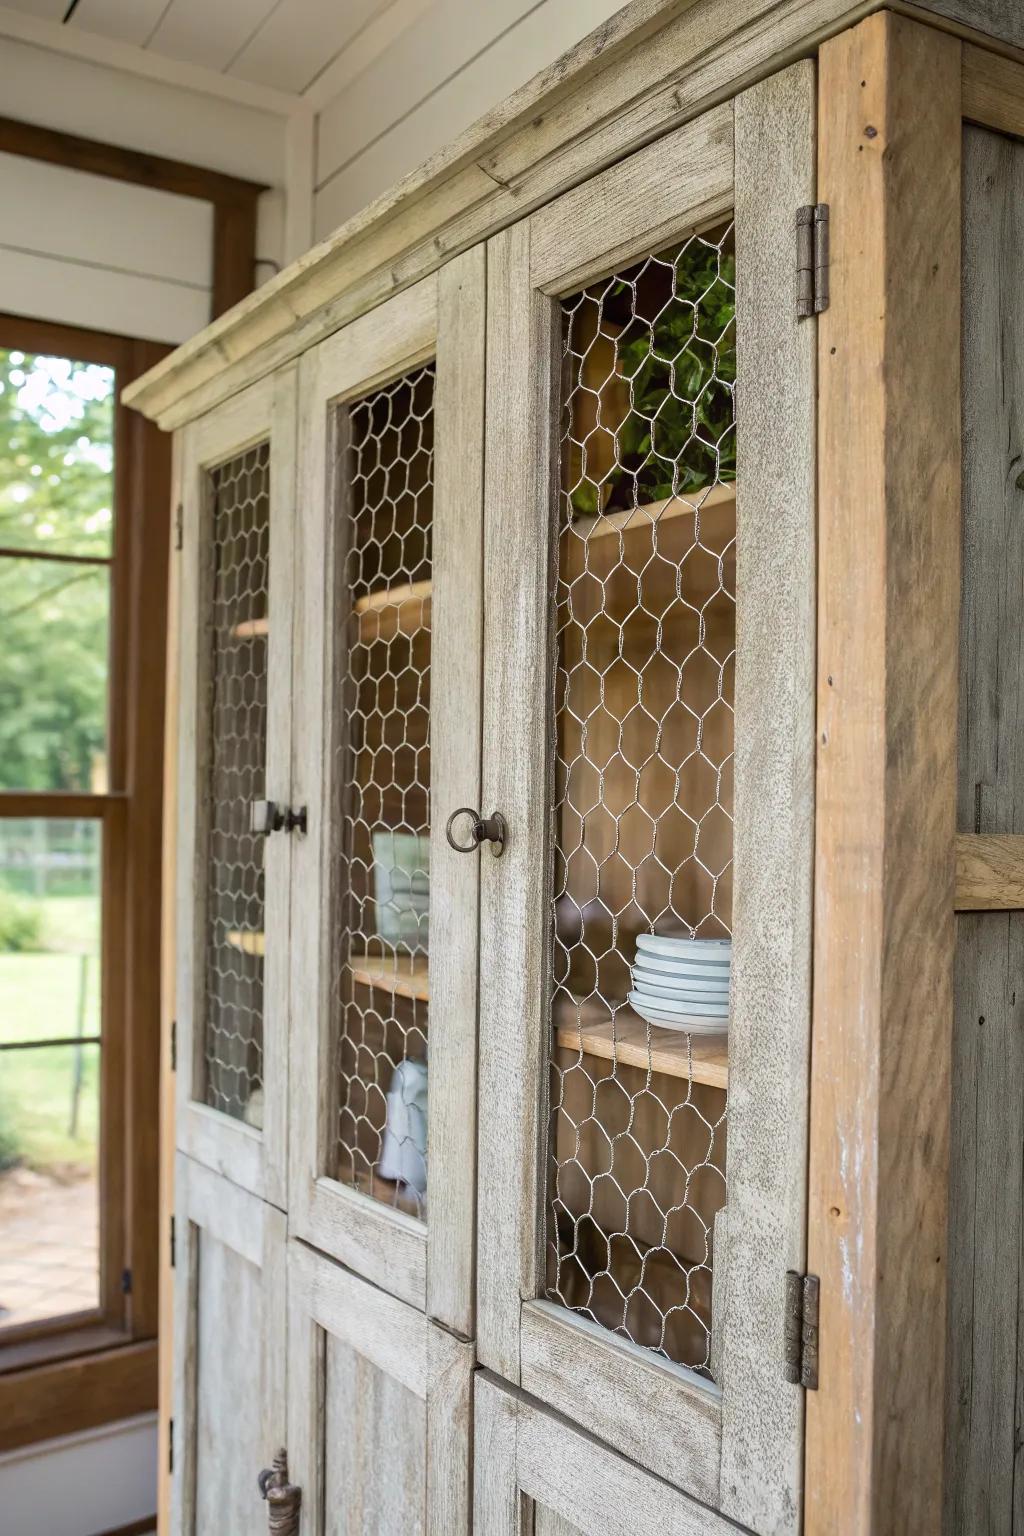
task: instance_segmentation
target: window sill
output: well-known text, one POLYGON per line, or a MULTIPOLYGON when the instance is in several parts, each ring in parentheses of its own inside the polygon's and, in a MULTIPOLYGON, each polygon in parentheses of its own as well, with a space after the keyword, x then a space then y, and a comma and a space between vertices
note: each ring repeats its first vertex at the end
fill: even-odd
POLYGON ((16 1369, 6 1350, 0 1353, 0 1453, 46 1439, 66 1435, 157 1408, 157 1340, 126 1343, 123 1335, 105 1327, 77 1330, 20 1346, 14 1345, 11 1350, 37 1350, 44 1344, 68 1348, 73 1339, 88 1353, 71 1354, 56 1360, 51 1356, 16 1369), (106 1348, 95 1346, 100 1335, 109 1342, 106 1348))

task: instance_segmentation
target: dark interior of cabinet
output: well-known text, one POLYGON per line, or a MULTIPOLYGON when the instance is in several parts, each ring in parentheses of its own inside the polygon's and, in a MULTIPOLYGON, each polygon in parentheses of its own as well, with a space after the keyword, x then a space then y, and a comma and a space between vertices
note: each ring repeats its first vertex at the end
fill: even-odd
POLYGON ((337 1176, 368 1194, 419 1216, 425 1212, 425 1192, 387 1166, 388 1095, 401 1062, 425 1063, 427 1052, 428 863, 430 755, 429 740, 433 442, 433 369, 427 367, 345 408, 339 517, 338 605, 335 773, 338 856, 335 870, 338 1109, 337 1176))
POLYGON ((659 1028, 634 1013, 627 1002, 638 933, 704 938, 728 937, 731 924, 735 617, 734 276, 731 230, 723 229, 644 262, 565 301, 561 511, 553 610, 555 640, 552 1039, 547 1295, 619 1334, 707 1374, 712 1369, 711 1324, 715 1217, 725 1204, 727 1060, 725 1041, 659 1028))

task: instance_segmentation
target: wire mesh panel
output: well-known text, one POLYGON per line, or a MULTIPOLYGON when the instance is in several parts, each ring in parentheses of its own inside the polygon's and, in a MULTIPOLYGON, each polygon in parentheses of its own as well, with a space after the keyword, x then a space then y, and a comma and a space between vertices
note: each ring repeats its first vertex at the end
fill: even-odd
POLYGON ((250 831, 250 803, 265 798, 269 541, 269 443, 263 442, 212 471, 209 484, 212 516, 209 633, 207 644, 207 806, 204 1021, 205 1103, 260 1128, 263 1110, 264 838, 250 831))
POLYGON ((340 845, 334 873, 338 942, 335 977, 338 1054, 337 1177, 371 1196, 422 1218, 425 1213, 427 1180, 426 1151, 429 885, 429 730, 434 369, 431 364, 346 407, 347 469, 340 535, 342 614, 334 780, 340 845))
POLYGON ((555 580, 553 937, 550 1162, 547 1210, 547 1295, 617 1333, 678 1363, 711 1375, 711 1300, 715 1217, 725 1204, 728 973, 731 908, 733 700, 735 633, 735 274, 731 225, 653 257, 566 300, 563 306, 563 410, 558 564, 555 580))

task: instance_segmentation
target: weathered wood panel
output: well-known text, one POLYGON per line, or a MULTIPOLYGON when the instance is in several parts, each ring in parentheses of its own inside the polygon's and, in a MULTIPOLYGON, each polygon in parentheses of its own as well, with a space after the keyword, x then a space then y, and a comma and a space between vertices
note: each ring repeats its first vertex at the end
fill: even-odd
MULTIPOLYGON (((952 1099, 945 1529, 947 1536, 1001 1535, 1024 1530, 1024 1494, 1017 1476, 1020 1365, 1022 1203, 1024 1188, 1024 913, 981 911, 958 918, 952 1099)), ((1024 146, 979 128, 964 132, 963 213, 963 501, 959 751, 957 797, 958 830, 981 843, 1024 831, 1024 697, 1022 615, 1024 608, 1024 336, 1021 329, 1024 279, 1024 146)))
POLYGON ((959 559, 961 49, 952 37, 884 12, 826 43, 819 53, 819 198, 832 206, 832 301, 819 322, 819 616, 817 822, 808 1269, 821 1276, 820 1389, 806 1398, 806 1536, 892 1536, 937 1531, 941 1525, 949 1083, 953 990, 954 825, 959 559))

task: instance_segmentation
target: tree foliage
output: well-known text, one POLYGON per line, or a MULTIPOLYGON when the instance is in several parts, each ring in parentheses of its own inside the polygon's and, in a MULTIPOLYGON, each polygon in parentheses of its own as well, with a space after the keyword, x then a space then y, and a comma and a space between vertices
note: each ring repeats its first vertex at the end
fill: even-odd
POLYGON ((112 369, 70 360, 0 350, 0 546, 7 551, 0 559, 0 789, 87 790, 105 751, 106 728, 109 576, 107 566, 27 558, 42 553, 107 557, 112 549, 114 377, 112 369))

